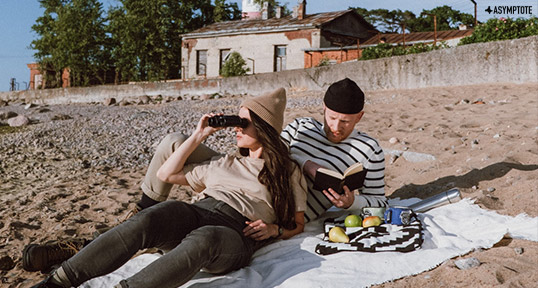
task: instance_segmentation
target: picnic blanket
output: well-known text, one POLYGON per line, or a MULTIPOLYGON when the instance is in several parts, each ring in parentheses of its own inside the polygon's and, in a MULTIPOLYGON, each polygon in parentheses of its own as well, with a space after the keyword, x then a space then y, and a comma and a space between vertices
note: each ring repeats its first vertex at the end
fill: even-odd
MULTIPOLYGON (((538 241, 538 217, 533 218, 523 214, 513 217, 482 209, 471 200, 464 199, 457 203, 443 206, 418 215, 423 225, 424 240, 420 249, 410 252, 344 252, 327 255, 320 255, 315 252, 316 247, 324 238, 323 223, 326 218, 342 216, 347 211, 330 211, 323 217, 307 224, 303 233, 287 240, 279 240, 257 251, 250 265, 242 269, 220 276, 215 276, 201 272, 182 287, 337 287, 364 287, 382 283, 430 270, 451 258, 465 254, 475 249, 490 248, 506 235, 513 238, 538 241)), ((122 279, 135 273, 159 257, 159 254, 144 254, 131 260, 116 271, 108 275, 88 281, 81 287, 111 287, 122 279)), ((392 205, 408 205, 420 199, 408 200, 402 201, 391 201, 392 205)))

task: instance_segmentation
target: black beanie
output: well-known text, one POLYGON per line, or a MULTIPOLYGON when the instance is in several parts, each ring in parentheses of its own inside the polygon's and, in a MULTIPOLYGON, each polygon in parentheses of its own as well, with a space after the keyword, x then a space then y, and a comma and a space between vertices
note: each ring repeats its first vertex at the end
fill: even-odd
POLYGON ((325 94, 324 99, 325 106, 331 110, 339 113, 348 114, 355 114, 361 112, 364 106, 364 92, 360 89, 356 83, 348 78, 343 79, 330 85, 325 94))

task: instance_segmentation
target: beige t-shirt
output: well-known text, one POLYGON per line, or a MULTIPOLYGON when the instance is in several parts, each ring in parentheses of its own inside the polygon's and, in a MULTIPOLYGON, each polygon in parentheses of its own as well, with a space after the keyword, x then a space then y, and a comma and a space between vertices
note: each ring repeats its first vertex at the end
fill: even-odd
MULTIPOLYGON (((215 156, 209 161, 200 164, 186 165, 183 170, 190 186, 197 192, 201 192, 206 195, 222 201, 228 204, 249 219, 254 221, 260 219, 267 223, 275 223, 276 217, 272 205, 271 196, 266 186, 260 183, 257 178, 266 160, 246 157, 239 157, 231 155, 225 155, 223 156, 215 156)), ((294 172, 291 180, 296 206, 296 211, 306 211, 306 191, 307 187, 306 182, 298 166, 294 172)))

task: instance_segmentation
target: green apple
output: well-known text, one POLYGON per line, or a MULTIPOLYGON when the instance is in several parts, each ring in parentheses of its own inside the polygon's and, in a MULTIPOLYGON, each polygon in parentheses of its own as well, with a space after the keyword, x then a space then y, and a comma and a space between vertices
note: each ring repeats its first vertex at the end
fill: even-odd
POLYGON ((344 223, 346 227, 361 227, 362 225, 362 219, 360 216, 356 215, 350 215, 346 217, 344 223))
POLYGON ((382 222, 381 218, 378 216, 369 216, 371 217, 366 217, 363 221, 362 226, 365 227, 378 226, 383 223, 382 222))
POLYGON ((349 238, 345 233, 344 229, 341 227, 336 226, 332 228, 331 228, 329 232, 329 240, 333 242, 342 243, 349 243, 349 238))

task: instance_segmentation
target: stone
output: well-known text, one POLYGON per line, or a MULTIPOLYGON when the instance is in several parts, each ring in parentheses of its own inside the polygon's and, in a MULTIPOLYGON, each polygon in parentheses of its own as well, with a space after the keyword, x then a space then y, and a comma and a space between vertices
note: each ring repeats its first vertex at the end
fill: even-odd
POLYGON ((116 99, 112 97, 110 98, 108 98, 102 103, 106 106, 110 106, 116 104, 116 99))
POLYGON ((26 104, 25 107, 26 111, 27 110, 38 106, 32 103, 28 103, 30 104, 26 104))
POLYGON ((436 157, 430 154, 421 153, 409 151, 407 151, 403 152, 403 158, 410 162, 417 163, 422 162, 435 161, 436 159, 436 157))
POLYGON ((496 139, 500 138, 500 134, 496 134, 492 137, 495 139, 496 139))
POLYGON ((4 256, 0 258, 0 270, 5 271, 7 271, 12 269, 15 267, 15 263, 11 257, 7 256, 4 256))
POLYGON ((0 107, 4 107, 9 105, 8 102, 0 99, 0 107))
POLYGON ((461 259, 454 261, 455 266, 461 270, 466 270, 471 268, 480 266, 481 264, 481 263, 477 258, 474 257, 463 259, 461 259))
POLYGON ((4 120, 18 116, 18 114, 12 111, 3 111, 1 112, 0 113, 0 120, 4 120))
POLYGON ((516 254, 520 255, 524 253, 524 248, 520 247, 516 247, 515 249, 514 247, 514 250, 516 254))
POLYGON ((398 140, 396 137, 392 137, 389 139, 389 143, 391 144, 395 144, 399 141, 398 140))
POLYGON ((146 95, 143 95, 138 97, 138 104, 149 104, 151 102, 151 98, 150 97, 146 95))
POLYGON ((67 120, 74 119, 70 116, 65 114, 58 114, 54 115, 51 119, 52 121, 61 120, 67 120))
POLYGON ((490 192, 494 192, 496 189, 494 187, 490 187, 486 189, 488 190, 486 191, 490 192))
POLYGON ((119 102, 119 106, 126 106, 130 105, 130 102, 125 99, 123 99, 119 102))
POLYGON ((8 119, 8 125, 12 127, 19 127, 28 125, 30 123, 30 119, 27 117, 23 115, 18 115, 18 116, 8 119))

